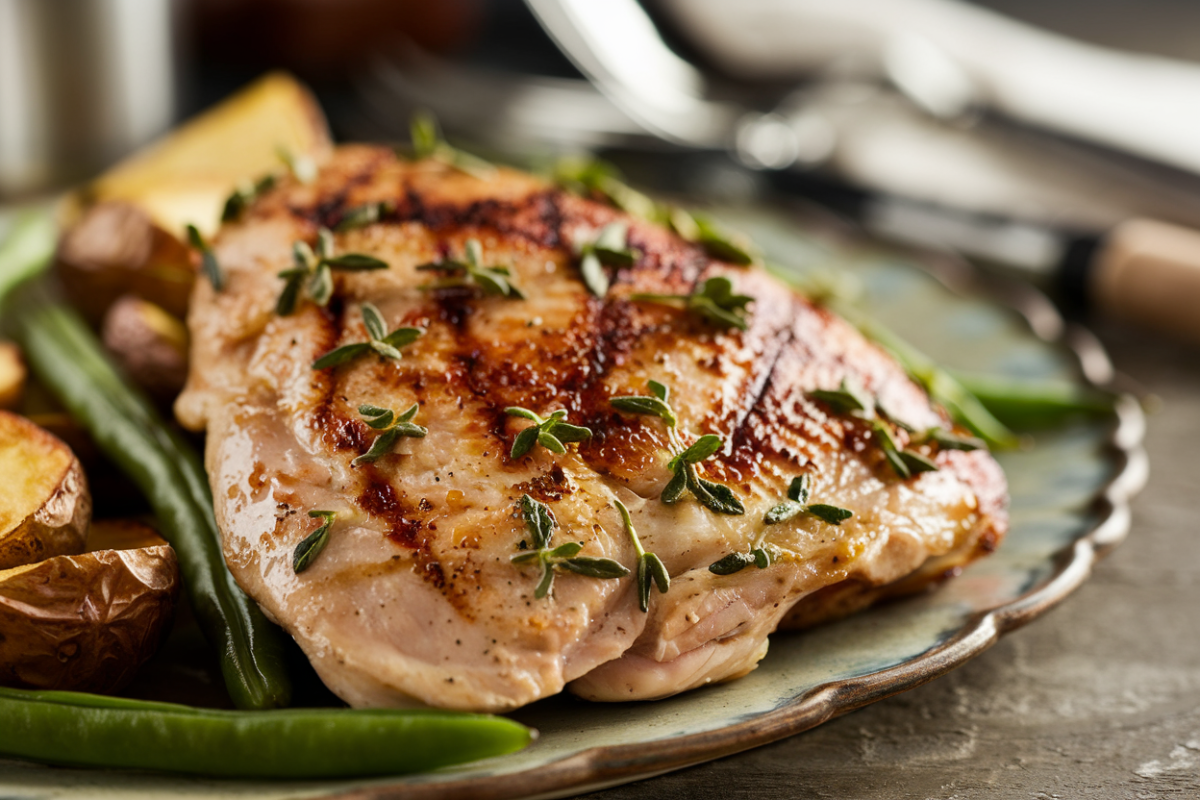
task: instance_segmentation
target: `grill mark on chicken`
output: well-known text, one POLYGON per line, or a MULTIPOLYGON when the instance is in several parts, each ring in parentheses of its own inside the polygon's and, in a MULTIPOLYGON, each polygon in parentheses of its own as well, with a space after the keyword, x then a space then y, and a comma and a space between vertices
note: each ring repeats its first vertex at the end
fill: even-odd
POLYGON ((759 429, 750 422, 764 404, 773 387, 778 368, 795 338, 794 329, 788 326, 774 335, 775 346, 767 368, 748 382, 743 393, 743 402, 738 404, 737 416, 729 430, 727 447, 728 453, 722 458, 714 460, 712 474, 719 480, 731 480, 740 482, 755 466, 762 463, 769 450, 771 455, 781 455, 759 433, 759 429))

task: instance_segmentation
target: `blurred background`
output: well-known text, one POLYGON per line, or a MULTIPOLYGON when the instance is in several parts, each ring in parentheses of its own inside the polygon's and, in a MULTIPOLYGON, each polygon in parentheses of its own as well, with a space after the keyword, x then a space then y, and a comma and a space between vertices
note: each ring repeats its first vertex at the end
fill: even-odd
MULTIPOLYGON (((728 201, 774 191, 820 203, 883 237, 955 249, 983 263, 1016 271, 1054 293, 1068 310, 1088 304, 1090 265, 1112 227, 1140 217, 1200 230, 1200 5, 1186 0, 992 0, 972 4, 955 0, 748 0, 734 4, 713 0, 441 0, 0 0, 0 204, 44 197, 83 180, 271 69, 290 70, 314 88, 338 140, 406 141, 408 122, 415 109, 432 109, 452 139, 486 154, 528 164, 561 153, 596 149, 652 189, 728 201)), ((1183 244, 1195 250, 1184 259, 1200 267, 1200 235, 1170 243, 1170 259, 1183 244)), ((1155 301, 1139 314, 1155 325, 1163 317, 1155 301)), ((1159 261, 1164 240, 1157 230, 1151 244, 1159 261)), ((1200 341, 1198 324, 1183 335, 1200 341)))

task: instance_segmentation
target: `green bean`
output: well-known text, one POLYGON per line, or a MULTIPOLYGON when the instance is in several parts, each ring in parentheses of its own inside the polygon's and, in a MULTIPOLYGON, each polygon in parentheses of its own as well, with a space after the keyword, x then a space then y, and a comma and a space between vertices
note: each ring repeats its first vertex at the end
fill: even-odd
POLYGON ((331 778, 401 774, 510 753, 527 746, 535 732, 513 721, 497 716, 428 710, 295 709, 249 712, 197 709, 186 706, 66 692, 31 692, 0 688, 0 754, 38 761, 78 766, 144 769, 219 777, 256 778, 331 778))
MULTIPOLYGON (((288 705, 291 689, 284 662, 283 635, 237 585, 223 562, 210 491, 201 461, 190 445, 163 421, 151 404, 122 379, 83 320, 73 310, 53 300, 45 286, 36 281, 24 287, 6 306, 4 321, 14 331, 37 378, 52 391, 77 421, 86 427, 100 448, 139 486, 157 516, 164 536, 176 549, 190 602, 204 633, 219 655, 223 676, 231 698, 239 708, 270 708, 288 705)), ((0 261, 0 287, 9 286, 7 275, 37 273, 23 259, 31 252, 47 259, 51 250, 27 247, 10 248, 6 243, 0 261), (21 258, 9 257, 13 251, 22 254, 21 258)), ((35 225, 16 230, 17 238, 39 231, 35 225)))
POLYGON ((954 371, 953 377, 977 398, 994 416, 1013 428, 1024 431, 1061 425, 1073 418, 1102 416, 1113 413, 1117 396, 1111 392, 1061 380, 1028 379, 954 371))

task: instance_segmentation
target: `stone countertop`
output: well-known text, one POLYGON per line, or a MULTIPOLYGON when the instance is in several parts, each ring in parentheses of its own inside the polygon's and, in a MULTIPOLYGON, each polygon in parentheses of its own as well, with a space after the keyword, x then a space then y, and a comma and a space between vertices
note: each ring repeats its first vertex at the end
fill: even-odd
POLYGON ((1162 402, 1148 420, 1149 483, 1133 504, 1133 523, 1127 540, 1101 562, 1089 580, 1057 608, 1001 640, 992 649, 941 678, 775 744, 654 779, 587 795, 588 800, 747 798, 836 798, 840 800, 1013 800, 1017 798, 1159 798, 1200 796, 1200 565, 1200 375, 1197 349, 1107 326, 1098 330, 1117 368, 1162 402))

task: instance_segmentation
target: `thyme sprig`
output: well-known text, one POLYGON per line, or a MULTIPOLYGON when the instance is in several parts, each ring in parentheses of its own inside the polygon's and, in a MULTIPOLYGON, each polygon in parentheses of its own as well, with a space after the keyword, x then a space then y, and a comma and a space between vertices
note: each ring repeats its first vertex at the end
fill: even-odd
POLYGON ((190 247, 198 252, 201 256, 202 270, 212 286, 217 291, 222 291, 225 283, 224 276, 214 253, 210 245, 204 238, 195 225, 189 223, 186 227, 187 236, 190 247))
POLYGON ((704 506, 718 513, 740 515, 745 513, 744 505, 727 486, 703 478, 698 475, 695 465, 716 453, 723 445, 722 439, 714 434, 706 434, 688 447, 684 446, 677 432, 678 417, 669 402, 669 388, 657 381, 649 380, 648 386, 652 394, 648 396, 626 396, 610 398, 610 404, 619 410, 634 414, 656 416, 666 423, 670 451, 673 456, 667 466, 674 474, 660 496, 661 501, 668 504, 677 503, 688 491, 704 506))
POLYGON ((308 511, 309 518, 320 518, 324 521, 319 527, 306 537, 294 548, 292 565, 294 573, 299 574, 308 568, 328 543, 330 529, 336 516, 336 512, 324 510, 308 511))
POLYGON ((325 228, 321 228, 318 233, 317 249, 315 253, 305 241, 296 241, 293 245, 293 267, 277 274, 286 281, 276 304, 276 312, 281 316, 288 316, 294 312, 302 290, 306 292, 312 301, 322 307, 327 305, 333 294, 333 271, 354 272, 387 269, 389 264, 372 256, 357 253, 335 254, 333 233, 325 228))
POLYGON ((659 224, 668 225, 684 239, 700 245, 710 257, 738 265, 747 265, 761 260, 758 250, 746 236, 726 229, 705 215, 673 205, 660 203, 625 183, 616 167, 600 159, 568 157, 555 162, 550 175, 560 186, 579 195, 597 197, 634 216, 659 224))
POLYGON ((618 499, 614 499, 613 503, 620 512, 626 532, 630 535, 637 557, 637 567, 636 571, 640 611, 647 612, 652 588, 656 586, 661 594, 667 594, 670 584, 670 577, 663 562, 656 554, 646 552, 641 543, 632 523, 628 508, 618 499))
POLYGON ((230 222, 240 218, 247 208, 260 196, 264 194, 274 187, 277 182, 277 176, 272 172, 256 180, 244 179, 238 183, 224 204, 221 217, 221 222, 230 222))
POLYGON ((787 498, 769 510, 764 517, 764 523, 768 525, 778 524, 801 514, 806 514, 816 517, 829 524, 837 525, 854 515, 848 509, 826 504, 809 504, 812 482, 811 476, 807 473, 793 478, 787 493, 787 498))
POLYGON ((365 227, 378 222, 382 217, 395 211, 397 205, 390 201, 378 201, 364 204, 347 210, 335 229, 340 232, 365 227))
POLYGON ((910 442, 917 445, 932 443, 944 449, 972 450, 984 446, 983 442, 972 437, 961 437, 934 427, 923 433, 919 433, 912 427, 888 414, 876 401, 857 386, 844 378, 837 390, 814 390, 807 393, 810 398, 824 402, 836 412, 856 417, 867 421, 891 468, 901 479, 908 479, 919 473, 939 470, 937 464, 927 457, 913 450, 902 447, 893 433, 892 426, 905 430, 910 436, 910 442))
POLYGON ((416 269, 420 271, 432 271, 444 273, 451 277, 450 281, 443 282, 427 288, 437 288, 441 286, 473 284, 481 288, 485 294, 524 300, 524 294, 512 283, 510 268, 503 266, 483 266, 482 246, 478 240, 472 238, 467 241, 465 247, 465 260, 443 259, 439 261, 419 265, 416 269))
POLYGON ((621 222, 614 222, 606 225, 597 232, 578 231, 573 244, 573 253, 579 261, 580 272, 586 286, 595 296, 602 297, 606 295, 610 287, 610 281, 602 265, 618 268, 631 267, 640 256, 640 252, 629 247, 627 242, 628 224, 621 222))
POLYGON ((374 305, 364 302, 361 307, 361 313, 368 335, 368 341, 349 344, 336 348, 317 359, 311 367, 315 370, 324 369, 342 365, 372 351, 383 357, 399 360, 402 356, 399 349, 415 341, 425 333, 425 329, 416 327, 400 327, 388 333, 382 315, 374 305))
POLYGON ((484 160, 452 146, 445 141, 435 117, 430 113, 422 111, 415 114, 411 119, 410 126, 413 154, 417 160, 431 159, 452 167, 468 175, 485 180, 490 180, 496 173, 495 166, 484 160))
POLYGON ((521 506, 527 530, 532 540, 532 548, 523 540, 519 546, 524 551, 511 558, 512 563, 519 565, 532 564, 540 565, 542 573, 534 593, 535 598, 540 599, 549 594, 552 588, 556 570, 566 570, 590 577, 602 579, 615 579, 630 575, 630 570, 615 560, 578 555, 584 546, 579 542, 568 542, 552 548, 553 531, 558 524, 549 507, 526 494, 522 497, 521 506))
MULTIPOLYGON (((854 515, 848 509, 826 504, 812 504, 808 502, 811 493, 812 479, 807 473, 793 478, 787 493, 787 498, 767 511, 763 521, 768 526, 778 524, 801 514, 813 516, 829 524, 837 525, 854 515)), ((763 570, 777 561, 784 552, 781 548, 765 541, 770 530, 764 528, 758 535, 748 551, 730 553, 709 566, 709 572, 720 575, 734 574, 751 565, 763 570)))
POLYGON ((298 182, 305 184, 310 184, 314 182, 318 173, 318 168, 316 162, 306 154, 297 154, 282 146, 276 146, 276 155, 285 165, 298 182))
POLYGON ((533 421, 533 425, 522 430, 515 438, 509 457, 516 460, 528 453, 535 445, 539 444, 554 453, 560 455, 566 452, 565 444, 586 440, 592 436, 592 431, 586 427, 573 425, 566 422, 568 412, 562 409, 554 411, 549 417, 544 419, 530 410, 520 407, 509 407, 504 410, 507 415, 520 417, 533 421))
POLYGON ((748 328, 745 316, 745 306, 754 299, 749 296, 734 293, 732 281, 727 276, 715 276, 707 279, 689 295, 676 294, 637 293, 630 295, 630 300, 666 303, 683 302, 685 309, 721 326, 734 327, 743 330, 748 328))
POLYGON ((356 467, 366 463, 372 463, 390 452, 401 437, 424 438, 428 433, 428 429, 412 422, 420 406, 415 403, 398 415, 392 410, 368 404, 360 405, 358 411, 367 425, 371 428, 382 432, 374 441, 368 451, 353 460, 351 465, 356 467))

